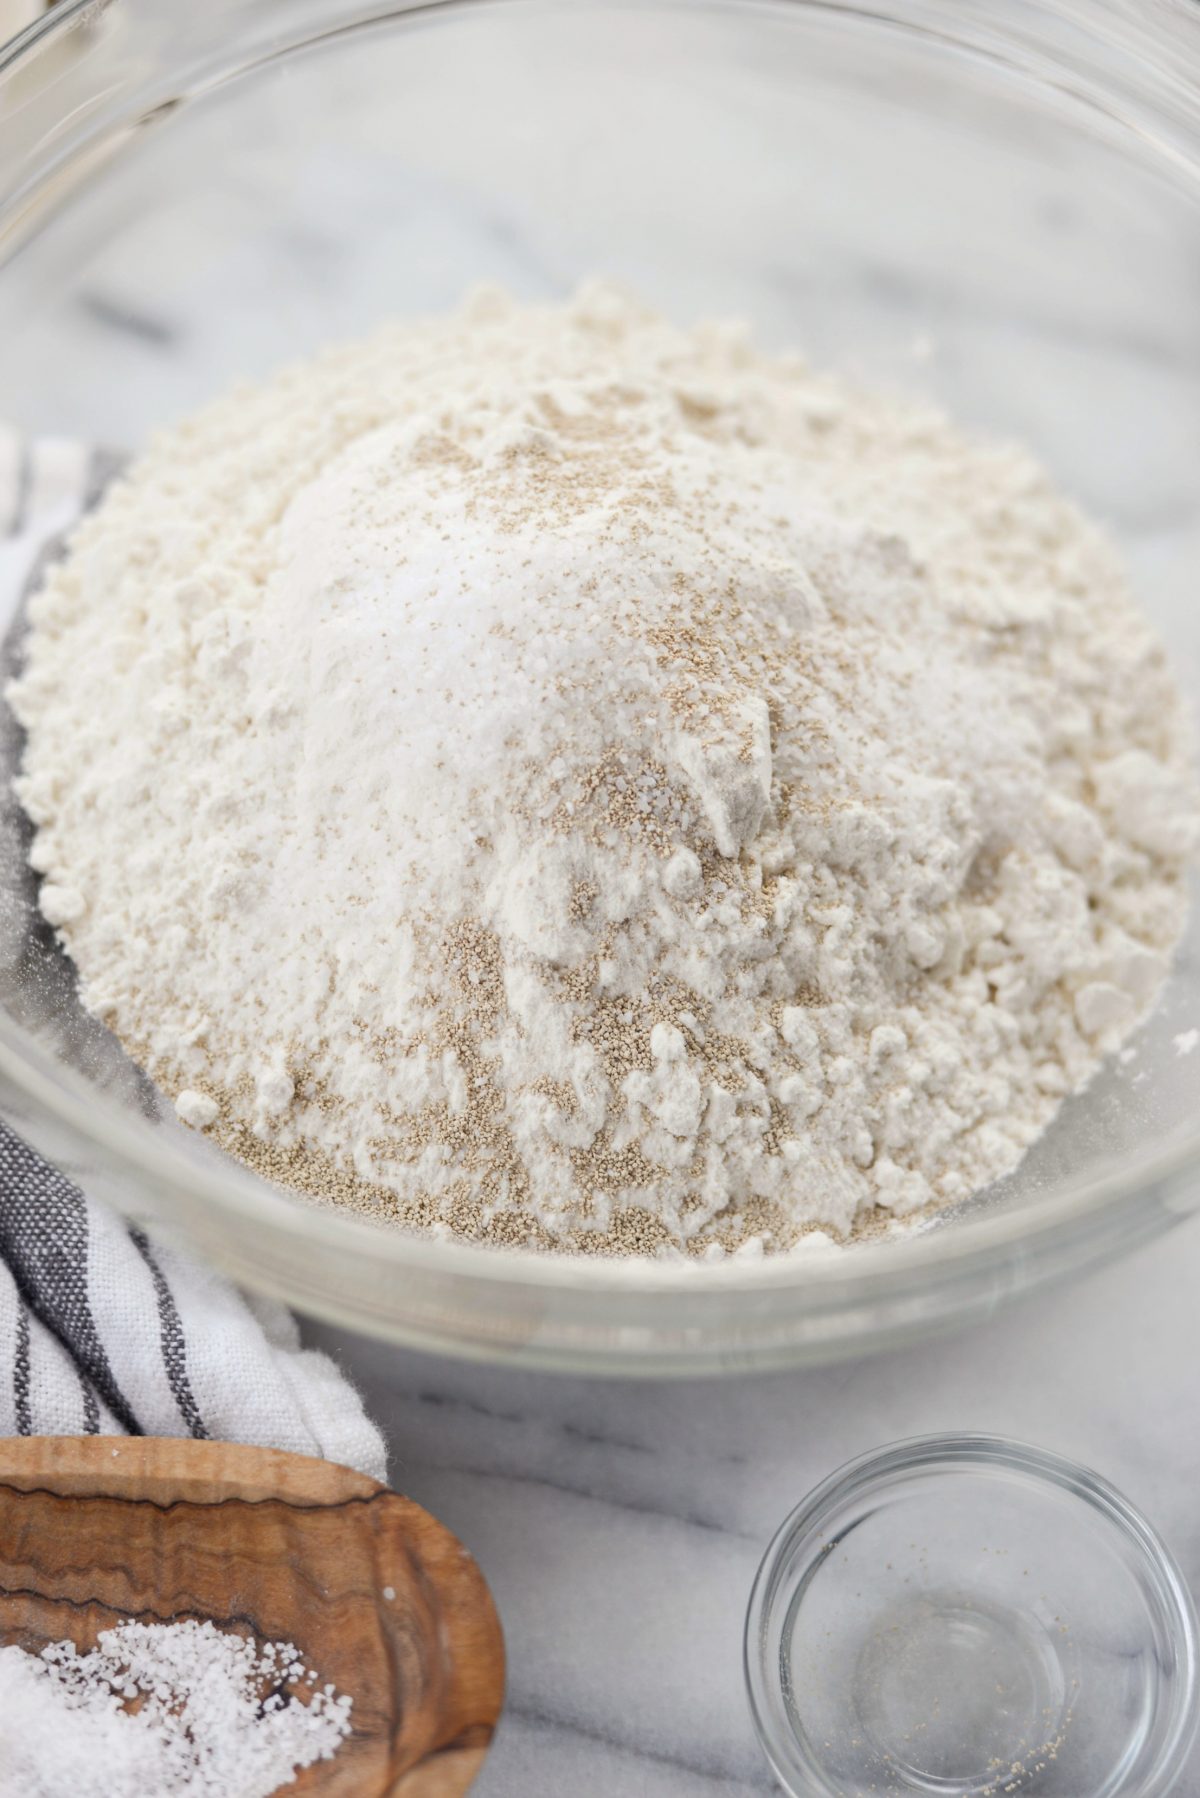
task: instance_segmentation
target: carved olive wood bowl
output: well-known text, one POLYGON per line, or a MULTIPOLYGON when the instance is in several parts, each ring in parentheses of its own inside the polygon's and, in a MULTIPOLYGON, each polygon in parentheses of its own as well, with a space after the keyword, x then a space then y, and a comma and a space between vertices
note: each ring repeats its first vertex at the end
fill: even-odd
POLYGON ((196 1617, 265 1640, 294 1641, 307 1665, 352 1698, 351 1732, 332 1759, 302 1770, 285 1790, 299 1798, 455 1798, 467 1791, 487 1751, 503 1701, 504 1645, 493 1601, 477 1566, 456 1538, 421 1507, 348 1468, 303 1456, 214 1442, 122 1437, 54 1438, 0 1439, 0 1641, 34 1652, 61 1638, 90 1649, 100 1631, 129 1618, 149 1623, 196 1617))

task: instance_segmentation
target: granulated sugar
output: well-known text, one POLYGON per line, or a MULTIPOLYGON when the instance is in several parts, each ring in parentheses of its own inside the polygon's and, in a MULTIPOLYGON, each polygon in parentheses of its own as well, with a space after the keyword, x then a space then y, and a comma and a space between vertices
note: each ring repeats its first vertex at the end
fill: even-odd
POLYGON ((197 1126, 275 1179, 389 1218, 496 1243, 704 1255, 786 1248, 815 1228, 841 1238, 963 1198, 1007 1171, 1153 1002, 1181 928, 1197 812, 1187 728, 1157 641, 1131 601, 1115 552, 1021 451, 973 445, 935 410, 864 393, 752 349, 736 328, 675 329, 600 288, 563 308, 524 308, 488 293, 452 319, 397 327, 231 396, 159 440, 91 518, 33 606, 28 669, 11 697, 30 734, 20 794, 35 824, 43 909, 78 963, 85 997, 197 1126))
POLYGON ((289 1643, 256 1644, 204 1622, 185 1620, 169 1624, 123 1623, 100 1634, 96 1649, 80 1652, 69 1640, 49 1645, 38 1657, 11 1646, 0 1649, 0 1790, 27 1798, 263 1798, 292 1783, 296 1771, 333 1755, 349 1731, 352 1700, 319 1681, 289 1643))

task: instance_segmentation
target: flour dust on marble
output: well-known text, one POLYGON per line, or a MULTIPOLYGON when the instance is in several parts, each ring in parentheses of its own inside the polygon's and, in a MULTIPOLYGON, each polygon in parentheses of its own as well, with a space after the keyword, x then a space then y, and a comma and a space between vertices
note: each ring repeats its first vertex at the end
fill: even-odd
POLYGON ((1002 1176, 1153 1003, 1181 927, 1198 810, 1185 720, 1166 663, 1110 545, 1021 450, 972 443, 934 409, 850 388, 791 359, 761 356, 738 326, 675 327, 595 285, 564 307, 523 307, 489 290, 452 317, 398 325, 234 393, 160 437, 81 529, 33 605, 28 665, 10 694, 29 735, 19 793, 35 826, 42 909, 77 962, 84 996, 196 1126, 275 1180, 401 1223, 496 1244, 723 1259, 898 1226, 1002 1176))

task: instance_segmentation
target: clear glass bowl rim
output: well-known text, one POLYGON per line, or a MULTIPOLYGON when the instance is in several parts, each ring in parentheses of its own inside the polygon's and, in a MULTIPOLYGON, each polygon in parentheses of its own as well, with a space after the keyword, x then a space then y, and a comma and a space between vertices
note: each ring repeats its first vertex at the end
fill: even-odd
POLYGON ((775 1773, 789 1790, 794 1770, 808 1774, 787 1756, 792 1738, 775 1727, 768 1700, 778 1685, 777 1671, 767 1663, 767 1627, 780 1596, 781 1577, 798 1544, 818 1530, 821 1520, 852 1496, 889 1487, 913 1471, 1009 1470, 1062 1490, 1095 1508, 1135 1546, 1171 1626, 1179 1673, 1171 1692, 1171 1709, 1153 1772, 1156 1792, 1167 1794, 1187 1763, 1200 1728, 1200 1711, 1197 1706, 1198 1619, 1192 1594, 1171 1551, 1141 1511, 1097 1471, 1060 1454, 1018 1440, 985 1433, 949 1432, 904 1439, 866 1452, 833 1471, 788 1514, 769 1543, 755 1577, 747 1609, 743 1640, 743 1671, 755 1732, 775 1773))
MULTIPOLYGON (((148 1191, 176 1192, 251 1229, 289 1230, 318 1258, 323 1250, 413 1276, 434 1276, 462 1293, 581 1297, 597 1330, 602 1304, 612 1333, 628 1325, 653 1334, 648 1303, 662 1302, 658 1321, 695 1332, 708 1310, 745 1296, 804 1297, 810 1316, 818 1319, 900 1300, 938 1300, 916 1326, 888 1319, 852 1333, 862 1347, 961 1318, 981 1303, 1102 1260, 1162 1229, 1200 1202, 1200 1129, 1141 1157, 1134 1173, 1118 1168, 1065 1183, 1020 1210, 973 1215, 902 1239, 856 1245, 845 1255, 779 1257, 751 1263, 621 1262, 500 1250, 391 1232, 330 1208, 306 1205, 256 1180, 237 1165, 207 1166, 187 1160, 147 1124, 99 1104, 83 1077, 55 1062, 9 1017, 0 1015, 0 1075, 75 1142, 107 1151, 148 1191)), ((1137 99, 1139 115, 1161 126, 1158 147, 1180 162, 1200 195, 1200 17, 1159 0, 1138 17, 1119 0, 1040 6, 1023 1, 1007 15, 997 0, 977 0, 972 9, 984 46, 996 52, 1006 39, 1034 67, 1047 60, 1061 73, 1061 48, 1054 33, 1035 30, 1039 15, 1089 28, 1070 48, 1095 51, 1087 79, 1117 99, 1137 99), (1183 29, 1194 33, 1182 62, 1165 54, 1183 29), (1138 60, 1124 54, 1132 37, 1147 53, 1138 60)), ((430 1347, 426 1332, 393 1320, 359 1316, 351 1302, 256 1271, 244 1258, 235 1263, 238 1276, 322 1316, 430 1347)), ((0 49, 1 80, 112 0, 62 0, 0 49)), ((524 3, 515 0, 367 0, 329 31, 524 3)), ((631 1351, 610 1342, 571 1352, 537 1349, 527 1358, 579 1369, 646 1371, 644 1344, 631 1351)), ((655 0, 668 11, 736 6, 782 13, 815 4, 886 26, 895 17, 839 0, 655 0)), ((90 139, 95 120, 65 121, 61 136, 48 141, 36 171, 35 186, 56 178, 90 139)), ((212 85, 328 34, 322 29, 282 41, 277 19, 274 33, 210 79, 212 85)), ((808 1343, 759 1353, 755 1366, 778 1365, 848 1348, 834 1330, 824 1351, 808 1343)), ((920 0, 930 36, 939 17, 955 42, 965 9, 955 0, 920 0)), ((457 1344, 447 1336, 436 1343, 445 1352, 505 1354, 503 1344, 457 1344)), ((722 1366, 721 1353, 698 1346, 686 1357, 698 1373, 722 1366)), ((19 186, 0 199, 0 210, 19 206, 28 191, 19 186)), ((192 98, 211 84, 207 77, 185 90, 192 98)), ((151 1227, 170 1228, 166 1205, 151 1227)))

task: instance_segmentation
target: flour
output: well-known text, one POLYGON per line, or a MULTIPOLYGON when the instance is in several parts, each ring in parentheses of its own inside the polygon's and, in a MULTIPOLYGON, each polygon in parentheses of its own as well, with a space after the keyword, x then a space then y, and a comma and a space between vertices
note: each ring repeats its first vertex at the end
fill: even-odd
POLYGON ((84 996, 197 1126, 273 1178, 400 1222, 498 1243, 701 1255, 786 1248, 815 1228, 840 1238, 962 1199, 1006 1172, 1154 1001, 1185 914, 1184 873, 1198 819, 1185 722, 1157 641, 1131 601, 1115 553, 1022 452, 971 444, 936 411, 850 389, 792 360, 762 358, 735 328, 676 329, 596 287, 561 309, 527 309, 487 292, 452 319, 394 327, 225 399, 160 439, 87 524, 33 606, 28 668, 10 696, 30 735, 19 792, 35 825, 43 908, 80 968, 84 996))
POLYGON ((255 1644, 210 1623, 187 1619, 168 1624, 126 1622, 100 1633, 96 1648, 83 1652, 68 1641, 51 1643, 36 1657, 15 1646, 0 1648, 0 1790, 25 1798, 265 1798, 293 1782, 296 1771, 333 1755, 349 1731, 350 1698, 317 1686, 317 1672, 306 1667, 291 1643, 255 1644))

